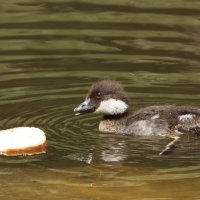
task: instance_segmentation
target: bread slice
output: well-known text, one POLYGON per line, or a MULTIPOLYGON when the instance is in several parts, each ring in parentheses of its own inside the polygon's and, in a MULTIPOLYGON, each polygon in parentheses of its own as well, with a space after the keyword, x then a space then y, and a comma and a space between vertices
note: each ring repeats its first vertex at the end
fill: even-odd
POLYGON ((45 134, 41 129, 32 127, 16 127, 18 128, 14 128, 0 131, 0 154, 2 155, 11 156, 24 155, 28 155, 44 153, 46 152, 46 144, 47 146, 46 138, 45 134))

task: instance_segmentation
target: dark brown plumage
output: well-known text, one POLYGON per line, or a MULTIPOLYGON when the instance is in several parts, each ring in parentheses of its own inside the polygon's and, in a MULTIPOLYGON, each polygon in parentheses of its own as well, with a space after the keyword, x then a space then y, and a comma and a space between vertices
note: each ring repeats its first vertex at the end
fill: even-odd
POLYGON ((122 85, 117 82, 113 80, 102 80, 93 84, 90 89, 86 97, 86 99, 90 99, 93 105, 97 108, 99 105, 101 101, 113 98, 114 99, 118 99, 124 101, 127 105, 128 103, 128 98, 122 86, 122 85))

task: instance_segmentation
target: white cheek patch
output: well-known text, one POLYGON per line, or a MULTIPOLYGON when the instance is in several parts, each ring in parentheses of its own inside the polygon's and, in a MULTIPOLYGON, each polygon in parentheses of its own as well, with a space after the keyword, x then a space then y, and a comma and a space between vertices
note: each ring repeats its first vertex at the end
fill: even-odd
POLYGON ((192 120, 195 116, 194 114, 184 114, 186 115, 181 115, 179 116, 179 120, 182 121, 192 120))
POLYGON ((109 100, 102 101, 99 106, 96 110, 95 112, 98 113, 106 114, 107 115, 111 115, 122 114, 127 110, 128 106, 126 103, 120 100, 112 99, 107 99, 109 100))
POLYGON ((159 119, 160 115, 159 117, 159 114, 155 115, 151 117, 152 120, 157 119, 159 119))

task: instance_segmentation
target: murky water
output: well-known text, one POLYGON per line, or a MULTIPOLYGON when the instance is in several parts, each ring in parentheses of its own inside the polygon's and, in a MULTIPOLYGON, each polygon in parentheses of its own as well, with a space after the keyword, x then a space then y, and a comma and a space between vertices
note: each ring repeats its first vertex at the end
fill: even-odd
POLYGON ((145 106, 159 104, 171 104, 200 106, 200 35, 200 0, 175 0, 171 1, 157 0, 121 0, 117 1, 83 0, 72 1, 62 0, 55 1, 49 0, 31 0, 27 1, 19 0, 1 2, 0 37, 0 129, 22 126, 33 126, 41 128, 46 132, 49 143, 47 153, 42 155, 12 158, 0 157, 0 199, 65 199, 79 200, 120 199, 130 200, 135 199, 149 200, 156 199, 200 199, 200 143, 199 138, 191 137, 184 137, 178 149, 174 150, 171 155, 159 157, 158 154, 169 141, 165 139, 131 137, 123 137, 100 134, 98 130, 98 123, 101 117, 94 115, 74 116, 72 109, 82 101, 91 83, 102 78, 113 78, 120 81, 128 92, 133 109, 145 106))

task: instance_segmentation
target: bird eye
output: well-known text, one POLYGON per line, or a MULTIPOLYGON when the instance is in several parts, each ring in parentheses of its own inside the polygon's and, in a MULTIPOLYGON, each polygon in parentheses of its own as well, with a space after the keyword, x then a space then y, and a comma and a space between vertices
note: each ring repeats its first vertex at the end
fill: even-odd
POLYGON ((97 94, 97 99, 100 99, 102 95, 99 91, 97 94))

